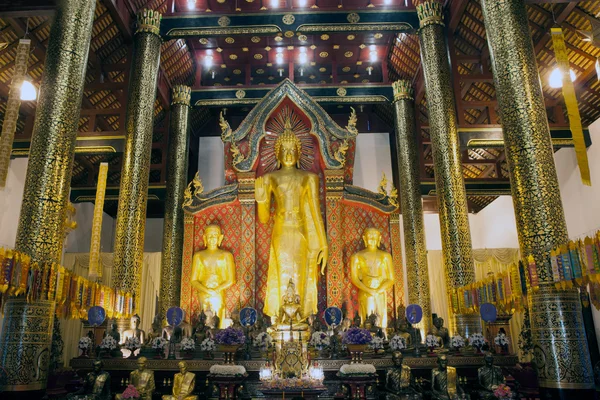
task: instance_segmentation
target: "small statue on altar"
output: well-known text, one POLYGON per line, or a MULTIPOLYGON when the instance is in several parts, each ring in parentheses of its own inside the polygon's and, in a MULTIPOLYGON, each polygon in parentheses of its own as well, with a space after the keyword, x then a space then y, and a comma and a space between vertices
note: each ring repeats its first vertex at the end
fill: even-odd
POLYGON ((117 325, 115 321, 111 321, 110 324, 110 330, 106 332, 105 336, 109 336, 113 338, 116 342, 116 343, 120 343, 120 338, 121 336, 117 329, 117 325))
POLYGON ((163 332, 163 319, 162 315, 159 313, 155 315, 151 326, 151 330, 147 335, 148 342, 151 343, 154 338, 162 336, 163 332))
POLYGON ((494 390, 500 385, 505 383, 505 378, 500 367, 493 365, 494 357, 488 352, 484 357, 484 366, 478 369, 478 381, 480 388, 478 391, 479 397, 483 400, 495 400, 494 390))
POLYGON ((209 334, 209 329, 205 324, 205 318, 198 318, 198 320, 194 328, 194 334, 195 342, 198 343, 202 343, 202 342, 209 334))
POLYGON ((282 305, 277 320, 278 320, 277 331, 287 330, 302 331, 308 330, 308 324, 305 323, 301 313, 301 307, 300 296, 296 294, 295 285, 292 279, 290 279, 284 296, 281 301, 282 305))
POLYGON ((360 328, 362 325, 362 321, 358 311, 355 311, 355 315, 352 322, 352 327, 356 327, 360 328))
POLYGON ((93 364, 93 370, 87 374, 84 380, 84 386, 78 391, 67 396, 68 399, 77 400, 86 400, 90 399, 97 400, 111 400, 112 398, 110 390, 111 385, 109 372, 103 371, 103 364, 101 360, 95 360, 93 364))
POLYGON ((444 319, 436 316, 433 320, 433 324, 434 326, 432 332, 433 334, 441 339, 441 344, 440 342, 441 347, 445 347, 449 346, 450 340, 448 329, 444 327, 444 319))
POLYGON ((402 317, 398 317, 396 324, 396 335, 397 335, 404 338, 406 343, 407 347, 411 347, 413 344, 413 336, 411 331, 410 330, 409 325, 405 317, 401 316, 402 317))
POLYGON ((411 370, 409 366, 403 365, 403 354, 399 351, 394 351, 392 354, 393 367, 387 369, 386 375, 385 388, 387 392, 386 400, 403 400, 403 395, 415 393, 411 387, 412 379, 411 370))
POLYGON ((358 288, 358 293, 359 313, 361 320, 366 321, 369 312, 376 314, 380 317, 379 323, 372 324, 384 329, 387 329, 387 291, 394 283, 394 274, 391 254, 379 249, 381 241, 381 231, 375 228, 366 228, 363 234, 363 239, 366 249, 360 251, 352 255, 350 262, 351 278, 352 283, 358 288))
POLYGON ((270 243, 270 252, 264 313, 271 316, 279 314, 288 283, 290 279, 297 283, 300 305, 298 311, 303 319, 318 311, 318 298, 317 287, 319 267, 322 275, 328 260, 328 246, 325 228, 321 212, 319 194, 319 177, 315 173, 298 168, 302 150, 302 143, 293 131, 291 118, 287 117, 284 123, 284 130, 275 141, 274 151, 279 169, 256 178, 255 183, 255 199, 257 203, 257 212, 260 222, 264 224, 268 223, 271 215, 271 200, 273 196, 275 206, 273 226, 270 243))
POLYGON ((315 332, 322 331, 323 327, 319 317, 317 314, 311 314, 308 319, 308 323, 311 328, 311 334, 315 332))
POLYGON ((446 355, 440 355, 437 360, 438 366, 432 370, 431 384, 432 396, 432 400, 454 400, 458 395, 462 395, 464 393, 458 382, 458 377, 455 368, 448 366, 448 361, 446 355))
POLYGON ((145 332, 139 328, 141 321, 140 316, 136 314, 131 317, 130 322, 130 329, 123 332, 121 345, 123 343, 128 339, 133 337, 137 337, 142 345, 145 343, 145 332))
POLYGON ((343 333, 352 327, 352 321, 348 318, 344 318, 341 324, 340 328, 343 333))
MULTIPOLYGON (((131 372, 129 380, 130 384, 134 386, 140 395, 140 400, 152 400, 153 393, 155 389, 154 371, 146 369, 147 361, 146 357, 140 357, 137 361, 137 365, 138 369, 131 372)), ((122 394, 117 394, 114 400, 122 400, 122 394)))
MULTIPOLYGON (((224 237, 221 228, 217 225, 210 225, 205 228, 203 237, 205 249, 197 252, 193 255, 193 259, 191 283, 192 287, 198 291, 200 303, 204 309, 209 309, 213 311, 215 316, 219 316, 219 320, 224 317, 225 303, 225 291, 234 284, 236 275, 234 258, 232 253, 219 248, 224 237)), ((219 324, 214 328, 220 328, 219 324)))
POLYGON ((173 381, 172 395, 163 395, 161 400, 198 400, 198 396, 191 394, 194 390, 195 386, 195 374, 187 371, 187 362, 182 361, 177 364, 181 372, 175 374, 173 381))

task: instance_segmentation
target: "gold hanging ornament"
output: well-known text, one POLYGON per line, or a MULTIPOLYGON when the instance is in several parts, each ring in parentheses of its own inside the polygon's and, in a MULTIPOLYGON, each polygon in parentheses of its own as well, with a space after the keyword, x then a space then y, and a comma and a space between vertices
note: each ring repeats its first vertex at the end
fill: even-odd
POLYGON ((88 272, 88 278, 93 281, 98 278, 102 277, 102 267, 100 262, 101 242, 101 235, 103 211, 105 196, 108 167, 108 163, 101 163, 99 169, 95 203, 92 225, 91 237, 88 272))

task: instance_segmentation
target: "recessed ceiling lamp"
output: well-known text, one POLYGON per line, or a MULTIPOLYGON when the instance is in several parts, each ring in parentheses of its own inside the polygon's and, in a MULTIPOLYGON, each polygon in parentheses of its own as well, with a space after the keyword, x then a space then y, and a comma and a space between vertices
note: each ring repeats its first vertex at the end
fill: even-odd
POLYGON ((271 0, 271 2, 270 3, 272 8, 278 8, 279 4, 279 1, 277 0, 271 0))
MULTIPOLYGON (((549 77, 549 86, 552 88, 562 88, 563 84, 563 74, 557 66, 551 73, 549 77)), ((573 70, 571 68, 570 71, 570 77, 572 82, 576 81, 576 76, 573 70)))
POLYGON ((384 5, 391 5, 392 1, 393 0, 384 0, 384 5))
POLYGON ((301 7, 306 7, 306 0, 299 0, 298 4, 300 8, 301 7))
POLYGON ((191 10, 197 9, 196 8, 196 0, 188 0, 187 3, 187 8, 191 10))
POLYGON ((35 87, 30 81, 26 80, 24 80, 21 86, 21 88, 20 99, 24 101, 31 101, 36 100, 37 96, 37 92, 35 87))

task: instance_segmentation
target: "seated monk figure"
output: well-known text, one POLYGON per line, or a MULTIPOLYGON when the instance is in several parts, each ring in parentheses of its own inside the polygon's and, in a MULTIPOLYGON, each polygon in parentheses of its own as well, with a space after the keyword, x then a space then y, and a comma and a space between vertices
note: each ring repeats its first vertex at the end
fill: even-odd
POLYGON ((438 367, 433 369, 431 380, 432 400, 454 400, 458 396, 462 396, 464 392, 458 383, 458 377, 455 368, 448 366, 448 361, 446 355, 440 355, 438 358, 438 367))
MULTIPOLYGON (((131 372, 129 380, 131 385, 135 386, 140 395, 140 400, 152 400, 152 396, 155 389, 154 371, 150 370, 146 368, 147 360, 145 357, 140 357, 137 361, 137 365, 138 369, 131 372)), ((114 400, 121 400, 123 395, 117 394, 114 400)))
POLYGON ((302 321, 306 320, 301 316, 301 305, 300 296, 296 294, 295 285, 292 279, 290 279, 285 293, 282 299, 279 315, 277 319, 277 330, 297 330, 295 331, 302 330, 303 331, 308 329, 308 324, 302 321))
POLYGON ((108 372, 102 370, 104 364, 99 360, 95 360, 93 364, 93 370, 85 376, 83 388, 76 392, 67 396, 68 399, 79 400, 111 400, 112 398, 110 388, 111 387, 110 376, 108 372))
POLYGON ((140 316, 136 314, 131 317, 130 322, 130 329, 124 331, 121 338, 122 340, 121 344, 125 343, 126 340, 132 337, 137 337, 142 345, 145 343, 145 332, 139 328, 141 321, 140 316))
POLYGON ((174 375, 172 395, 163 395, 161 400, 198 400, 198 396, 191 394, 194 390, 195 386, 195 374, 187 371, 187 362, 182 361, 178 363, 178 365, 180 372, 174 375))
POLYGON ((478 382, 480 386, 478 393, 481 400, 495 400, 494 390, 501 384, 505 384, 505 378, 500 367, 493 365, 494 359, 491 353, 487 353, 484 358, 485 365, 478 369, 478 382))
POLYGON ((392 354, 393 367, 387 369, 386 374, 386 379, 385 388, 387 392, 386 399, 389 400, 400 400, 405 397, 403 395, 414 393, 414 391, 411 387, 412 376, 410 367, 403 365, 403 357, 402 353, 398 351, 394 351, 392 354))

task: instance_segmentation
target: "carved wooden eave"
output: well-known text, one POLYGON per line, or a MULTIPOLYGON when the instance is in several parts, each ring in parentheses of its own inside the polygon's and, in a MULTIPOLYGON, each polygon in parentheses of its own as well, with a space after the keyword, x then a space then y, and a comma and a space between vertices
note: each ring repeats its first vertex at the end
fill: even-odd
POLYGON ((390 214, 398 210, 398 206, 391 201, 389 196, 379 193, 375 193, 363 188, 352 185, 344 185, 343 200, 359 204, 374 208, 383 213, 390 214))
POLYGON ((193 198, 191 204, 183 206, 183 210, 187 214, 193 215, 214 206, 220 206, 235 202, 238 198, 238 184, 236 183, 217 188, 210 191, 196 194, 193 198))

